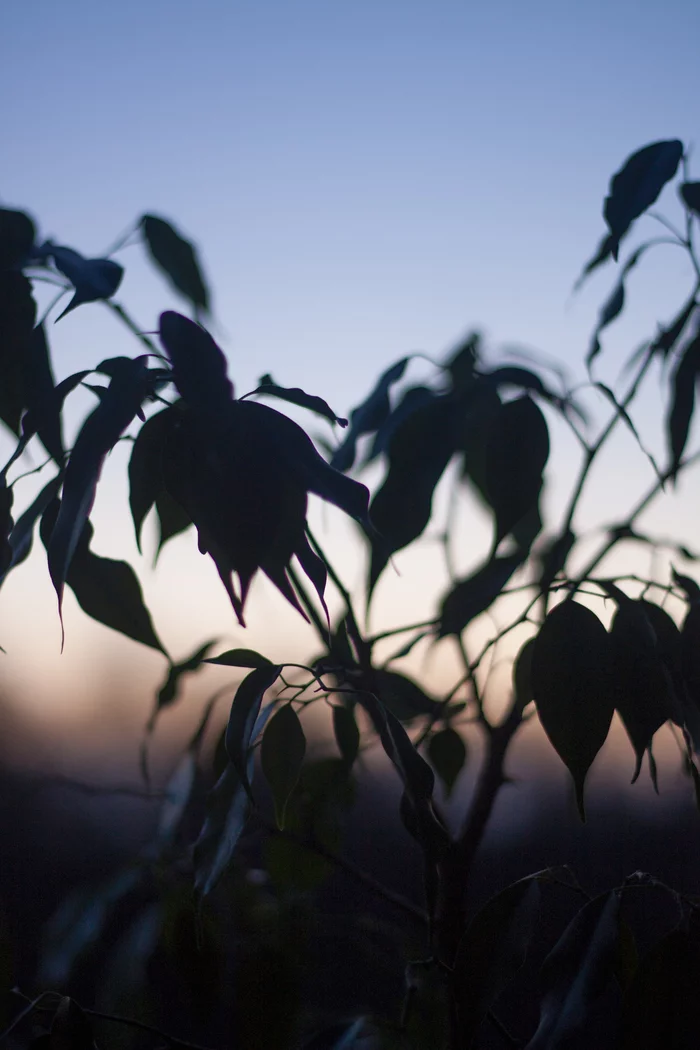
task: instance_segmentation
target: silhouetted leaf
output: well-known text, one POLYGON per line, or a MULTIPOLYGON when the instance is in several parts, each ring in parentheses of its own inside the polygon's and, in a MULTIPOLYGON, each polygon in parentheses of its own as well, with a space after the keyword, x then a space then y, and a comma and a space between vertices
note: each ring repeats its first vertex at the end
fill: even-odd
POLYGON ((277 825, 282 830, 285 825, 285 816, 288 799, 298 781, 306 749, 306 738, 298 716, 292 705, 288 703, 281 707, 270 720, 263 734, 261 748, 261 767, 272 793, 277 825))
POLYGON ((332 709, 334 735, 340 754, 350 768, 353 764, 358 753, 360 741, 360 735, 353 708, 336 703, 332 709))
POLYGON ((493 384, 498 388, 502 386, 514 386, 537 394, 558 408, 563 409, 566 403, 566 399, 558 395, 547 386, 537 374, 520 366, 506 365, 481 374, 483 381, 493 384))
POLYGON ((604 328, 619 316, 624 306, 625 296, 624 284, 621 279, 601 309, 596 327, 586 359, 586 366, 589 368, 601 350, 600 335, 604 328))
MULTIPOLYGON (((212 891, 231 862, 236 847, 249 815, 250 803, 239 776, 233 766, 228 765, 207 798, 207 813, 193 852, 195 891, 202 900, 212 891)), ((253 764, 251 755, 247 776, 252 776, 253 764)))
POLYGON ((693 604, 700 602, 700 585, 693 579, 687 576, 679 574, 672 566, 672 577, 675 584, 683 590, 689 603, 693 604))
POLYGON ((149 381, 146 356, 133 360, 130 372, 112 380, 100 403, 83 424, 73 447, 65 473, 61 506, 51 537, 48 550, 50 575, 57 593, 60 614, 64 586, 71 561, 94 501, 96 489, 105 458, 138 411, 149 389, 149 381))
POLYGON ((654 734, 668 720, 682 718, 673 691, 673 686, 668 668, 663 661, 656 635, 644 602, 634 601, 619 593, 612 593, 619 604, 610 628, 612 663, 614 674, 615 704, 636 755, 636 763, 632 783, 638 778, 644 753, 650 747, 654 734))
POLYGON ((347 471, 355 464, 356 444, 359 437, 377 430, 389 416, 390 412, 389 392, 392 385, 402 378, 410 358, 404 357, 382 373, 374 388, 365 401, 351 412, 349 429, 344 441, 333 453, 331 464, 336 470, 347 471))
POLYGON ((438 776, 443 783, 446 795, 450 796, 466 761, 467 750, 462 736, 450 726, 448 726, 430 736, 428 743, 428 755, 430 762, 438 776))
POLYGON ((242 648, 229 650, 215 657, 206 659, 203 662, 217 665, 239 667, 254 668, 264 668, 273 666, 269 660, 255 651, 242 648))
POLYGON ((696 710, 700 710, 700 604, 693 599, 684 620, 681 633, 681 651, 682 671, 684 679, 691 702, 695 705, 696 710))
POLYGON ((416 411, 431 404, 435 398, 434 390, 422 385, 406 389, 398 404, 379 427, 376 433, 370 450, 362 465, 367 466, 379 456, 387 453, 393 436, 405 421, 416 411))
POLYGON ((171 224, 162 218, 149 214, 142 216, 140 223, 148 251, 154 262, 169 280, 174 288, 193 303, 195 307, 206 312, 209 310, 209 294, 201 269, 196 250, 192 244, 181 236, 171 224))
POLYGON ((233 387, 227 375, 227 362, 224 353, 205 329, 182 315, 173 311, 167 311, 160 314, 159 325, 160 340, 173 366, 173 380, 180 395, 187 404, 205 417, 225 411, 229 406, 233 397, 233 387))
POLYGON ((225 734, 225 745, 227 754, 238 774, 247 793, 251 793, 248 771, 249 750, 253 739, 253 733, 265 692, 274 684, 282 670, 280 664, 255 668, 242 681, 233 700, 225 734))
POLYGON ((35 240, 36 232, 33 220, 24 212, 10 209, 0 208, 0 270, 9 270, 20 269, 30 254, 35 240))
POLYGON ((686 207, 700 217, 700 182, 684 182, 679 187, 679 193, 686 207))
POLYGON ((176 426, 177 410, 170 407, 151 416, 141 427, 134 441, 128 469, 129 483, 129 500, 136 538, 137 547, 141 552, 141 533, 143 522, 161 493, 164 493, 164 481, 162 463, 163 448, 172 427, 176 426))
POLYGON ((12 553, 12 558, 4 573, 0 572, 0 585, 11 570, 26 559, 31 551, 34 526, 59 491, 62 481, 62 475, 58 474, 43 488, 28 509, 15 521, 9 536, 9 543, 12 553))
POLYGON ((471 921, 461 940, 455 961, 453 979, 461 1039, 464 1046, 471 1046, 479 1026, 508 985, 525 963, 530 942, 535 929, 540 904, 540 889, 537 879, 527 878, 513 884, 490 899, 471 921))
POLYGON ((531 677, 532 693, 541 723, 551 743, 571 773, 575 787, 579 815, 585 820, 583 788, 588 770, 607 737, 614 709, 614 701, 610 678, 609 639, 604 627, 592 611, 568 598, 550 612, 535 640, 532 652, 531 677))
POLYGON ((675 480, 690 432, 690 426, 695 406, 696 385, 700 376, 700 335, 697 335, 685 348, 672 377, 672 401, 667 426, 670 455, 669 471, 675 480))
POLYGON ((171 539, 181 534, 192 525, 191 519, 184 510, 166 491, 162 491, 156 498, 155 507, 158 526, 158 534, 156 552, 154 563, 155 564, 165 544, 171 539))
POLYGON ((75 290, 73 298, 56 320, 59 320, 78 306, 85 303, 109 299, 115 294, 122 280, 124 271, 122 266, 112 260, 103 258, 88 259, 73 249, 46 241, 37 252, 44 258, 52 258, 56 267, 70 282, 75 290))
POLYGON ((439 704, 423 690, 417 683, 407 676, 398 672, 387 670, 379 669, 372 672, 372 691, 378 695, 384 707, 402 722, 407 722, 422 715, 432 715, 439 704))
POLYGON ((676 929, 658 941, 642 959, 623 999, 620 1040, 620 1050, 659 1050, 663 1048, 682 1050, 695 1046, 700 1028, 700 998, 696 992, 700 983, 700 931, 696 920, 690 920, 689 929, 676 929))
POLYGON ((690 319, 697 307, 697 301, 694 293, 684 305, 674 319, 667 327, 660 330, 650 348, 652 352, 657 353, 665 360, 678 341, 690 319))
POLYGON ((373 498, 370 509, 370 515, 376 534, 373 544, 368 589, 370 596, 377 581, 392 554, 408 545, 420 536, 431 518, 433 493, 455 449, 455 430, 452 415, 444 400, 433 398, 432 402, 418 408, 405 418, 392 434, 388 444, 389 467, 385 480, 373 498))
POLYGON ((523 564, 524 556, 521 551, 514 554, 493 557, 466 579, 458 582, 445 598, 441 610, 438 637, 442 638, 451 634, 458 635, 478 616, 489 608, 499 595, 513 574, 523 564))
POLYGON ((206 659, 207 654, 216 643, 216 640, 211 640, 199 647, 190 657, 178 663, 170 663, 164 682, 157 692, 155 706, 148 725, 148 732, 152 731, 159 713, 165 708, 175 703, 183 674, 196 672, 206 659))
POLYGON ((611 180, 609 195, 605 199, 604 216, 612 237, 611 254, 617 260, 620 239, 630 227, 633 221, 655 202, 666 183, 674 177, 683 154, 683 144, 678 140, 665 140, 650 144, 629 156, 622 167, 611 180))
POLYGON ((343 427, 347 427, 348 420, 336 415, 325 400, 315 395, 310 395, 300 388, 288 388, 277 385, 269 374, 260 378, 260 385, 251 394, 266 396, 280 399, 307 409, 327 419, 332 423, 336 423, 343 427))
POLYGON ((493 554, 501 541, 537 504, 542 485, 542 475, 549 456, 549 435, 546 421, 540 409, 530 397, 525 396, 504 404, 491 418, 485 437, 484 473, 487 499, 495 514, 495 530, 493 554))
POLYGON ((11 567, 13 558, 13 550, 10 541, 10 535, 14 524, 11 512, 13 501, 13 489, 8 487, 5 472, 0 477, 0 581, 11 567))
POLYGON ((580 277, 577 280, 574 286, 574 292, 578 290, 584 282, 587 276, 601 265, 606 262, 612 257, 613 249, 617 250, 618 240, 608 233, 602 238, 594 255, 585 266, 580 277))
MULTIPOLYGON (((66 397, 81 384, 90 373, 86 370, 71 375, 60 382, 55 388, 48 384, 53 381, 49 368, 47 368, 45 392, 41 393, 29 390, 27 396, 28 410, 22 420, 22 445, 26 445, 36 432, 53 459, 60 465, 65 455, 62 436, 61 415, 66 397)), ((33 348, 37 348, 40 354, 47 352, 43 326, 34 330, 35 336, 31 342, 33 348)))
POLYGON ((615 408, 618 414, 623 420, 633 435, 642 453, 646 456, 659 480, 663 483, 664 480, 653 456, 647 450, 642 442, 639 434, 629 414, 625 408, 617 399, 613 391, 605 384, 601 382, 596 382, 595 387, 600 390, 615 408))
POLYGON ((29 280, 21 273, 12 271, 0 272, 0 375, 2 379, 0 386, 0 420, 18 437, 20 432, 20 420, 26 405, 26 394, 24 386, 25 369, 36 320, 36 305, 29 280))
POLYGON ((586 1029, 592 1006, 604 992, 613 978, 618 940, 619 897, 614 891, 600 896, 589 902, 578 912, 544 962, 541 974, 544 991, 538 1029, 524 1050, 563 1050, 570 1045, 573 1037, 586 1029))

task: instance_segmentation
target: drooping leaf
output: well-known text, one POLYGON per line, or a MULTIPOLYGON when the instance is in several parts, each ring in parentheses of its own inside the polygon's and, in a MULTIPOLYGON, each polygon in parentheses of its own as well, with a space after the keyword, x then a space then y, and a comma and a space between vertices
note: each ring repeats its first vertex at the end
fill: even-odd
POLYGON ((216 665, 238 667, 255 668, 259 669, 273 666, 269 660, 255 651, 242 648, 229 650, 215 657, 206 658, 203 662, 216 665))
POLYGON ((11 512, 13 501, 13 489, 7 485, 6 475, 3 473, 0 477, 0 581, 12 566, 13 552, 10 537, 14 524, 11 512))
POLYGON ((10 209, 0 208, 0 271, 20 269, 30 255, 36 236, 35 224, 29 215, 21 211, 10 209))
POLYGON ((173 226, 163 218, 148 214, 141 217, 140 224, 149 254, 156 265, 170 281, 175 290, 191 301, 195 308, 208 312, 209 308, 209 294, 202 272, 196 250, 192 244, 181 236, 173 226))
MULTIPOLYGON (((228 765, 207 798, 207 814, 193 851, 194 869, 194 889, 201 900, 211 893, 230 864, 236 847, 248 818, 250 806, 249 799, 238 774, 232 765, 228 765)), ((247 775, 252 776, 252 755, 247 775)))
MULTIPOLYGON (((65 397, 69 391, 69 386, 63 386, 60 395, 54 391, 55 384, 44 324, 35 327, 29 340, 23 370, 23 384, 25 405, 31 417, 31 426, 38 435, 47 451, 58 464, 62 462, 64 454, 60 411, 65 397)), ((25 417, 22 434, 27 435, 27 417, 25 417)))
POLYGON ((691 422, 695 407, 696 387, 700 374, 700 335, 697 335, 685 348, 672 377, 672 401, 667 426, 668 439, 670 454, 670 464, 669 468, 672 478, 676 478, 689 435, 691 422))
MULTIPOLYGON (((90 550, 93 533, 91 522, 86 522, 67 571, 65 582, 69 586, 82 610, 94 620, 130 638, 167 655, 154 629, 150 614, 143 600, 141 587, 133 568, 126 562, 103 557, 90 550)), ((48 550, 59 510, 57 499, 44 512, 41 524, 41 538, 48 550)))
POLYGON ((600 266, 606 262, 612 257, 613 249, 617 250, 618 240, 609 234, 605 234, 602 238, 596 251, 593 256, 585 266, 580 276, 577 280, 574 286, 574 291, 578 290, 584 282, 587 276, 600 266))
POLYGON ((61 506, 51 537, 48 550, 50 575, 57 593, 60 614, 64 586, 71 561, 94 501, 97 485, 105 458, 137 413, 150 388, 146 356, 133 361, 130 371, 112 380, 100 403, 84 423, 76 439, 65 473, 61 506))
POLYGON ((619 896, 614 891, 595 898, 581 909, 568 926, 544 962, 541 974, 544 989, 538 1029, 524 1050, 562 1050, 571 1044, 573 1037, 584 1031, 593 1005, 605 991, 614 977, 618 938, 619 896))
POLYGON ((569 770, 574 782, 579 813, 585 821, 583 789, 588 770, 607 737, 615 705, 611 681, 609 638, 601 622, 589 609, 568 598, 548 614, 535 640, 532 652, 531 678, 532 694, 541 723, 552 745, 569 770))
POLYGON ((651 350, 666 360, 680 338, 685 328, 698 305, 695 294, 693 294, 684 305, 674 319, 667 327, 661 329, 652 343, 651 350))
POLYGON ((184 510, 166 491, 162 491, 156 498, 155 505, 156 516, 158 525, 158 534, 156 552, 154 563, 156 562, 163 548, 168 541, 184 532, 192 525, 191 519, 184 510))
POLYGON ((644 753, 650 747, 654 734, 668 720, 682 718, 678 708, 669 671, 662 658, 655 631, 643 602, 634 601, 618 593, 613 595, 619 604, 611 625, 610 634, 612 664, 614 676, 615 706, 620 716, 636 755, 636 763, 632 783, 638 778, 644 753))
POLYGON ((467 750, 462 736, 450 725, 430 736, 428 744, 428 756, 431 764, 443 784, 447 798, 451 795, 458 778, 464 766, 467 756, 467 750))
POLYGON ((372 688, 386 709, 401 722, 409 722, 416 717, 434 714, 439 703, 409 677, 396 671, 377 669, 372 672, 372 688))
POLYGON ((665 140, 650 144, 629 156, 622 167, 611 180, 609 194, 605 199, 604 216, 612 237, 611 254, 617 260, 619 242, 634 221, 655 202, 664 186, 674 177, 683 154, 683 143, 678 140, 665 140))
POLYGON ((31 551, 34 526, 59 491, 62 481, 62 475, 58 474, 45 485, 28 509, 15 521, 9 536, 9 543, 12 553, 12 558, 4 573, 0 572, 0 585, 10 571, 25 560, 31 551))
POLYGON ((298 781, 306 749, 306 738, 298 716, 292 705, 288 703, 281 707, 270 720, 266 727, 262 738, 261 751, 261 767, 272 793, 277 825, 282 830, 285 825, 285 816, 288 800, 298 781))
POLYGON ((682 672, 690 700, 696 710, 700 710, 700 603, 693 601, 685 617, 681 632, 681 652, 682 672))
POLYGON ((374 388, 365 401, 351 412, 349 429, 344 441, 335 451, 330 463, 336 470, 347 471, 352 467, 355 461, 357 440, 364 435, 378 430, 390 415, 389 392, 392 386, 402 378, 410 358, 404 357, 386 370, 379 378, 374 388))
POLYGON ((300 388, 296 387, 292 388, 282 387, 275 383, 271 376, 267 374, 259 380, 260 386, 250 393, 280 399, 299 406, 313 412, 342 427, 347 427, 349 421, 335 414, 325 400, 315 395, 310 395, 300 388))
POLYGON ((335 704, 332 709, 333 727, 335 739, 341 756, 348 766, 352 767, 359 750, 360 736, 353 707, 335 704))
POLYGON ((22 412, 27 407, 24 380, 26 362, 29 355, 36 317, 36 305, 29 280, 21 273, 13 271, 0 272, 0 378, 0 419, 15 435, 19 437, 22 412))
POLYGON ((177 409, 170 407, 151 416, 141 427, 133 444, 128 470, 129 482, 129 500, 136 538, 137 547, 141 552, 141 532, 144 520, 158 498, 164 491, 162 460, 164 445, 172 427, 176 426, 177 416, 177 409))
POLYGON ((696 215, 700 216, 700 182, 684 182, 679 187, 679 193, 686 207, 696 215))
POLYGON ((205 417, 227 411, 235 392, 227 374, 227 362, 224 353, 205 329, 182 315, 173 311, 165 311, 160 315, 159 332, 161 342, 173 366, 173 380, 180 395, 187 404, 205 417))
POLYGON ((370 515, 376 534, 373 541, 368 590, 370 597, 377 581, 392 554, 408 545, 420 536, 430 521, 434 491, 455 449, 455 431, 452 414, 444 400, 434 396, 432 402, 418 408, 402 421, 391 436, 388 447, 389 466, 385 480, 373 498, 370 508, 370 515))
POLYGON ((525 963, 538 915, 540 899, 540 891, 537 879, 527 878, 513 884, 490 899, 471 921, 461 940, 455 961, 453 977, 455 1002, 459 1020, 460 1036, 465 1046, 472 1046, 479 1026, 505 989, 525 963))
POLYGON ((249 750, 253 740, 253 733, 265 692, 274 684, 282 670, 280 664, 255 668, 245 677, 239 686, 233 700, 225 734, 225 745, 227 754, 237 772, 246 791, 250 795, 251 791, 248 773, 249 750))
POLYGON ((420 385, 406 389, 399 402, 377 429, 369 452, 363 462, 364 467, 375 461, 379 456, 387 453, 394 435, 408 418, 415 412, 431 404, 435 397, 435 392, 427 386, 420 385))
POLYGON ((672 576, 674 584, 683 590, 689 603, 692 604, 700 603, 700 585, 692 578, 678 573, 672 566, 672 576))
POLYGON ((601 391, 614 407, 619 415, 633 435, 639 448, 649 461, 656 475, 663 484, 664 480, 653 456, 645 447, 634 423, 626 408, 617 399, 612 389, 602 382, 596 382, 595 387, 601 391))
POLYGON ((625 295, 625 287, 621 279, 601 309, 596 327, 586 359, 586 365, 589 369, 601 350, 600 335, 602 331, 620 315, 624 307, 625 295))
POLYGON ((59 246, 48 240, 39 250, 41 257, 52 258, 56 267, 70 282, 74 288, 73 298, 56 320, 59 320, 78 306, 82 304, 111 298, 118 289, 124 274, 123 267, 113 260, 102 258, 86 258, 73 249, 63 246, 59 246))
POLYGON ((537 504, 543 482, 542 476, 549 456, 549 437, 547 423, 540 409, 528 395, 503 404, 492 418, 486 434, 484 470, 487 499, 494 512, 495 522, 493 554, 499 544, 537 504))
POLYGON ((451 634, 458 635, 478 616, 492 605, 516 570, 522 565, 526 556, 521 551, 514 554, 492 557, 469 577, 457 583, 444 599, 440 615, 440 624, 437 636, 441 638, 451 634))
POLYGON ((700 1027, 700 998, 696 992, 700 982, 700 929, 694 916, 687 929, 677 928, 657 942, 642 959, 624 996, 620 1030, 620 1050, 657 1050, 662 1047, 683 1049, 695 1045, 700 1027))

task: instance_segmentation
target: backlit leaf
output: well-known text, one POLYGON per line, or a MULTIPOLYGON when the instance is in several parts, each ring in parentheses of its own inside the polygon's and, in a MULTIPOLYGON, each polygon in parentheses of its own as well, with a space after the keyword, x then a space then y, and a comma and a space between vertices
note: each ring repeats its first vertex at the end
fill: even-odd
POLYGON ((670 464, 669 469, 674 479, 677 474, 690 432, 691 421, 695 407, 696 385, 700 376, 700 335, 697 335, 685 348, 672 377, 672 396, 670 412, 667 425, 668 438, 670 453, 670 464))
POLYGON ((141 426, 133 444, 128 470, 129 482, 129 500, 138 549, 141 551, 141 531, 144 520, 159 496, 164 490, 162 459, 164 445, 171 428, 176 424, 177 412, 174 408, 167 408, 153 415, 141 426))
POLYGON ((467 755, 467 750, 462 736, 450 726, 435 733, 429 738, 427 750, 430 762, 443 784, 447 796, 450 796, 464 766, 467 755))
POLYGON ((493 557, 466 579, 458 582, 444 599, 440 617, 439 637, 444 637, 451 634, 458 635, 478 616, 489 608, 499 595, 513 574, 523 564, 524 556, 520 551, 514 554, 493 557))
POLYGON ((601 622, 589 609, 568 598, 550 612, 535 640, 532 652, 531 679, 532 693, 541 723, 551 743, 573 776, 580 819, 585 820, 583 788, 588 770, 607 737, 614 709, 614 699, 611 684, 609 638, 601 622))
POLYGON ((266 727, 263 735, 261 747, 261 766, 273 797, 277 825, 282 830, 285 825, 285 814, 288 800, 299 778, 306 749, 306 738, 298 716, 291 704, 285 704, 273 716, 266 727))
POLYGON ((377 430, 389 416, 390 412, 389 392, 392 385, 401 379, 410 359, 406 357, 398 361, 381 375, 372 391, 364 402, 351 412, 349 429, 344 441, 335 451, 330 463, 336 470, 347 471, 355 464, 356 444, 359 437, 377 430))
POLYGON ((609 194, 605 199, 604 216, 613 240, 611 251, 613 258, 617 259, 619 242, 634 221, 655 202, 663 188, 675 175, 683 153, 683 144, 678 140, 665 140, 650 144, 629 156, 622 167, 611 180, 609 194))
POLYGON ((278 664, 255 668, 241 682, 234 697, 225 733, 225 745, 227 754, 237 772, 246 791, 251 793, 248 771, 249 752, 253 739, 254 730, 265 692, 275 683, 282 669, 278 664))
POLYGON ((652 351, 659 354, 665 360, 680 338, 686 326, 697 307, 697 300, 694 293, 684 305, 674 319, 667 327, 660 330, 651 346, 652 351))
POLYGON ((56 319, 59 320, 78 306, 82 304, 111 298, 117 292, 125 271, 121 265, 110 259, 100 258, 88 259, 73 249, 63 246, 58 246, 47 240, 41 247, 40 252, 43 257, 51 257, 56 267, 70 282, 74 288, 74 295, 70 303, 56 319))
POLYGON ((203 662, 217 665, 237 667, 256 668, 264 668, 273 666, 269 660, 255 651, 242 648, 229 650, 215 657, 208 658, 203 662))
POLYGON ((513 884, 490 899, 471 921, 461 940, 454 966, 455 1003, 459 1019, 460 1034, 465 1046, 471 1046, 479 1026, 499 997, 524 964, 537 920, 540 900, 540 889, 537 879, 527 878, 513 884))
POLYGON ((580 277, 579 277, 574 286, 574 291, 578 290, 584 282, 587 276, 600 266, 606 262, 612 257, 613 249, 617 250, 618 240, 609 234, 605 234, 602 238, 594 255, 585 266, 580 277))
POLYGON ((592 1006, 606 990, 614 976, 618 939, 619 896, 614 891, 600 896, 586 904, 573 919, 543 963, 541 977, 544 989, 538 1029, 524 1050, 562 1050, 572 1044, 573 1038, 586 1029, 592 1006))
POLYGON ((317 414, 342 427, 347 427, 348 420, 336 415, 325 400, 315 395, 310 395, 299 387, 292 388, 282 387, 276 384, 270 375, 266 375, 261 378, 259 387, 251 393, 258 395, 277 398, 304 408, 317 414))
POLYGON ((601 350, 600 335, 602 331, 620 315, 624 307, 625 295, 624 283, 621 279, 601 309, 596 327, 586 359, 586 364, 589 368, 601 350))
POLYGON ((207 312, 209 308, 209 295, 196 250, 192 244, 181 236, 175 228, 163 218, 148 214, 141 217, 140 223, 148 251, 155 264, 170 281, 175 290, 191 301, 195 307, 207 312))

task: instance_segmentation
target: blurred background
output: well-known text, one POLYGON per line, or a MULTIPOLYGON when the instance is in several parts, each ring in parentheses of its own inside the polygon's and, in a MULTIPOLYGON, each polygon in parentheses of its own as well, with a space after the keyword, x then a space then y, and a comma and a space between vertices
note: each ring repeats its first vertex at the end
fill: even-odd
MULTIPOLYGON (((689 149, 696 178, 699 9, 692 0, 591 0, 587 3, 358 0, 330 4, 308 0, 123 0, 118 4, 5 0, 0 50, 4 143, 0 180, 1 204, 30 211, 41 233, 91 256, 102 255, 144 211, 166 216, 197 244, 213 291, 213 333, 226 351, 238 393, 253 389, 263 373, 322 396, 343 416, 364 397, 382 368, 411 351, 439 359, 471 329, 480 329, 494 358, 506 348, 529 351, 564 368, 572 384, 586 380, 583 362, 599 310, 616 280, 613 264, 601 268, 575 296, 572 287, 603 233, 602 204, 610 177, 629 154, 652 140, 680 137, 689 149)), ((65 651, 43 551, 37 546, 31 560, 10 576, 0 595, 0 686, 4 761, 46 774, 125 784, 136 782, 139 736, 165 670, 163 658, 87 619, 67 594, 65 651)), ((135 565, 159 633, 177 660, 206 640, 259 649, 273 659, 305 660, 317 647, 308 628, 264 581, 253 586, 247 631, 238 628, 211 561, 198 555, 193 530, 169 544, 153 570, 154 539, 148 530, 143 557, 136 550, 127 499, 127 446, 111 454, 94 509, 97 551, 135 565)), ((671 318, 693 284, 686 255, 668 246, 653 253, 629 276, 626 312, 604 334, 599 376, 612 384, 633 348, 671 318)), ((611 783, 635 834, 688 817, 692 806, 672 740, 659 741, 663 797, 653 800, 646 780, 629 789, 632 752, 616 730, 592 776, 593 817, 606 808, 611 783)), ((429 617, 446 578, 439 550, 428 542, 399 554, 381 580, 371 614, 374 630, 429 617)), ((532 724, 514 749, 512 772, 524 781, 497 810, 493 841, 519 827, 554 790, 559 821, 573 820, 565 770, 532 724)), ((651 467, 629 435, 621 433, 596 469, 576 522, 580 531, 619 518, 653 481, 651 467)), ((58 379, 107 357, 136 350, 129 335, 98 302, 69 315, 49 330, 58 379)), ((134 245, 117 254, 127 273, 118 295, 144 330, 153 331, 161 309, 182 307, 134 245)), ((331 511, 313 508, 313 521, 346 584, 355 591, 365 574, 365 555, 353 526, 331 511)), ((700 507, 691 474, 644 519, 649 530, 693 545, 700 507)), ((570 434, 550 418, 553 448, 547 475, 547 512, 553 529, 566 500, 580 452, 570 434)), ((458 665, 449 640, 433 650, 419 647, 404 666, 436 694, 450 686, 458 665)), ((185 736, 204 695, 225 682, 220 670, 212 668, 158 728, 170 749, 185 736)), ((490 538, 485 515, 465 501, 456 567, 464 574, 482 559, 490 538)), ((647 447, 664 461, 663 410, 655 375, 635 408, 635 421, 647 447)), ((106 803, 68 792, 51 804, 73 814, 82 805, 103 828, 106 803)), ((137 799, 110 801, 137 841, 144 808, 137 799)), ((673 189, 666 189, 656 208, 674 221, 681 215, 673 189)), ((632 553, 616 570, 649 572, 649 555, 632 553)), ((662 232, 652 217, 638 222, 639 239, 662 232)), ((74 397, 74 428, 93 401, 74 397)), ((331 442, 339 439, 306 418, 307 429, 331 442)), ((428 363, 413 363, 411 377, 430 376, 428 363)), ((0 453, 8 456, 13 443, 2 433, 0 453)))

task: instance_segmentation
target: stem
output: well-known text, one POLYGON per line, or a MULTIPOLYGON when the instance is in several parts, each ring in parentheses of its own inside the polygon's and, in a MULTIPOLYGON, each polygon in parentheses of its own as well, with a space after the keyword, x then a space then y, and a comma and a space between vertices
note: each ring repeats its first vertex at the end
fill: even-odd
POLYGON ((153 342, 145 333, 140 330, 136 324, 120 304, 112 300, 105 300, 106 305, 115 313, 136 338, 146 346, 150 352, 162 358, 162 356, 153 342))

